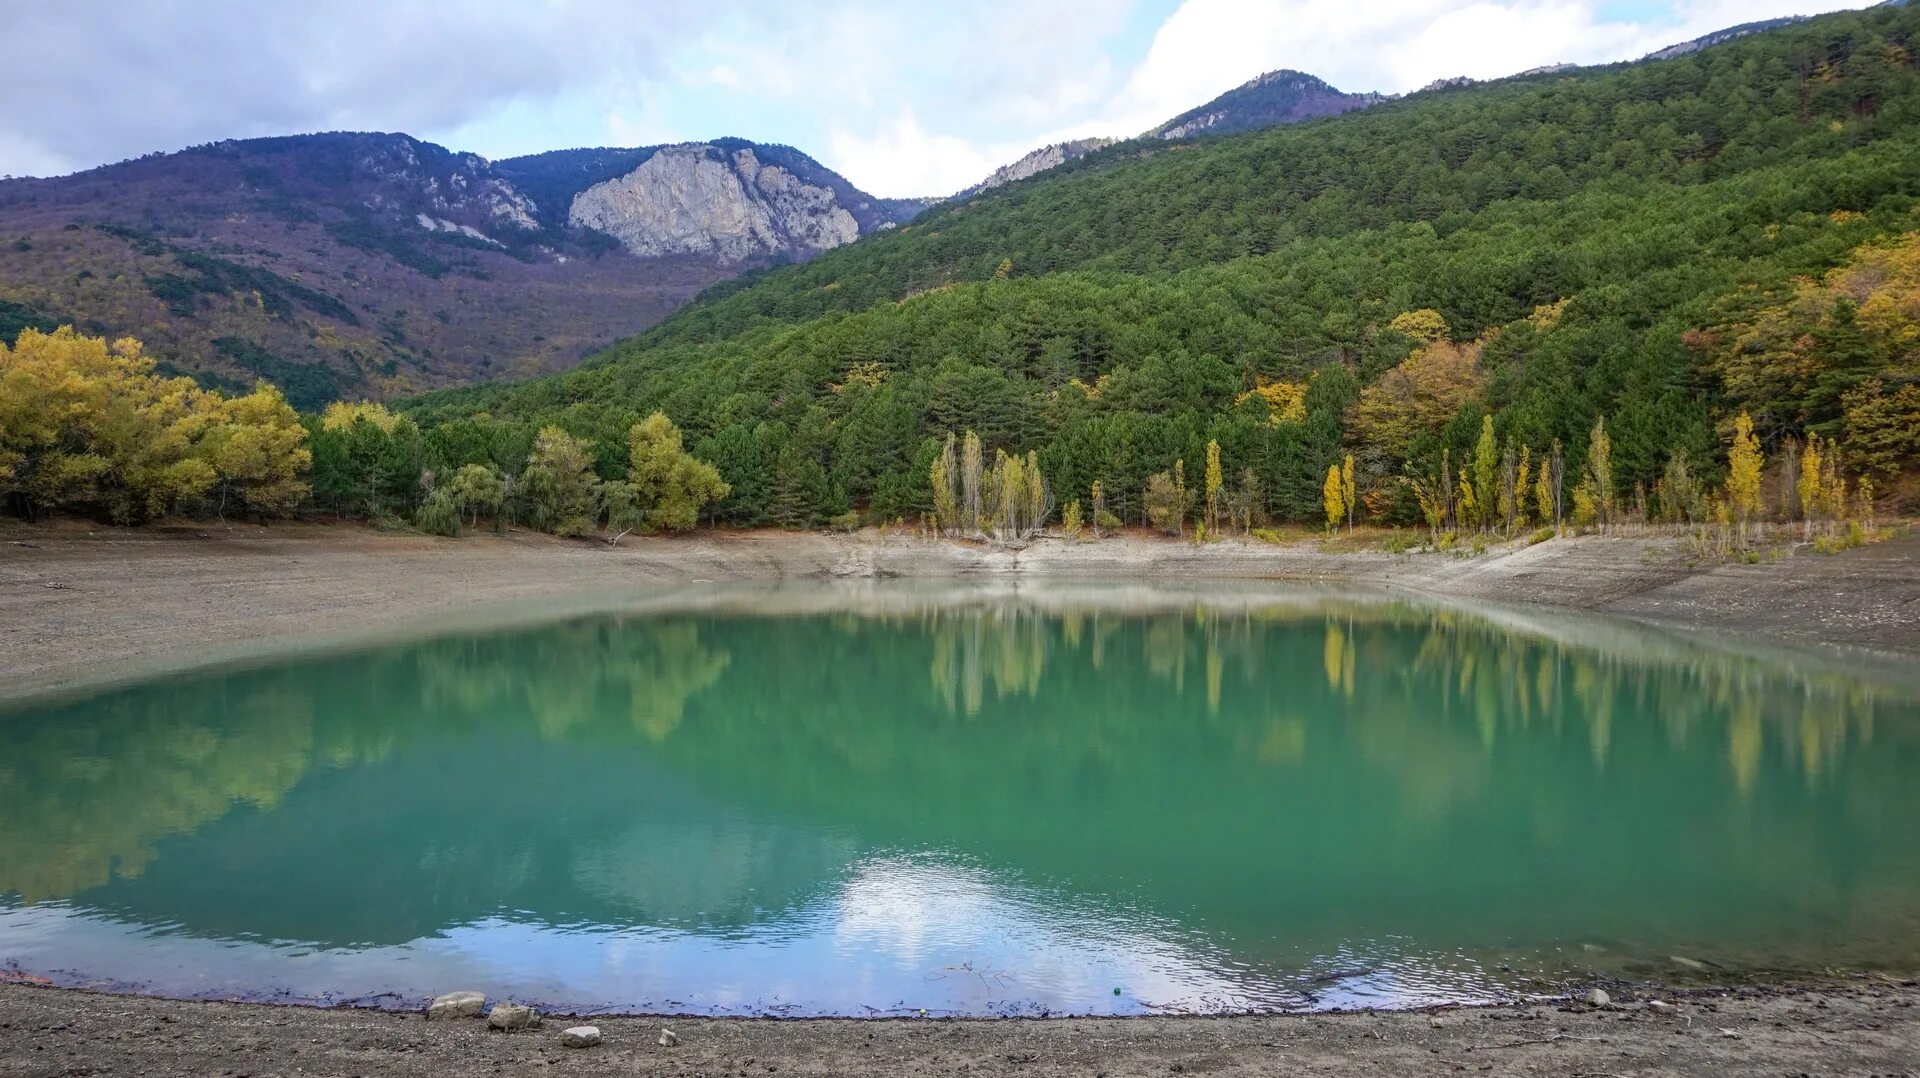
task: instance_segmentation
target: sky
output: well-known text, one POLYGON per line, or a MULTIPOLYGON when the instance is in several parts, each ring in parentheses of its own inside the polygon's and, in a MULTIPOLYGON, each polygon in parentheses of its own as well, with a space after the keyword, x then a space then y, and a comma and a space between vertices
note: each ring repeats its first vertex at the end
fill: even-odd
POLYGON ((733 136, 796 146, 876 196, 951 194, 1031 149, 1068 138, 1135 135, 1265 71, 1289 67, 1320 76, 1344 91, 1406 92, 1449 76, 1499 77, 1546 64, 1620 61, 1744 21, 1865 6, 1865 0, 948 0, 467 0, 168 0, 0 0, 11 46, 0 121, 0 175, 52 175, 221 139, 332 130, 395 130, 493 158, 578 146, 629 146, 733 136))

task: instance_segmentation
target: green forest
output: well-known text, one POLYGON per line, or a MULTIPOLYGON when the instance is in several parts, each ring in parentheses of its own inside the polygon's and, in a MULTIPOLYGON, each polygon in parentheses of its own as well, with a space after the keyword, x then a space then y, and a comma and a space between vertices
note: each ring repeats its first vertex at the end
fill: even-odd
MULTIPOLYGON (((1344 116, 1224 138, 1124 143, 814 259, 719 286, 662 325, 563 374, 306 417, 311 460, 305 510, 420 520, 439 531, 508 518, 555 530, 918 520, 934 516, 951 438, 967 433, 1020 468, 1034 512, 1155 520, 1153 488, 1177 476, 1231 489, 1238 522, 1320 522, 1329 515, 1329 470, 1345 469, 1341 517, 1394 526, 1434 523, 1423 491, 1492 460, 1539 462, 1554 506, 1586 498, 1620 513, 1690 522, 1715 511, 1704 492, 1729 479, 1728 452, 1751 432, 1770 480, 1750 511, 1784 520, 1812 516, 1794 479, 1809 445, 1817 463, 1899 510, 1912 507, 1920 470, 1920 11, 1897 7, 1823 17, 1670 60, 1533 76, 1412 96, 1344 116), (636 493, 649 466, 678 475, 671 490, 636 493)), ((1444 523, 1490 525, 1499 514, 1449 512, 1444 523)))

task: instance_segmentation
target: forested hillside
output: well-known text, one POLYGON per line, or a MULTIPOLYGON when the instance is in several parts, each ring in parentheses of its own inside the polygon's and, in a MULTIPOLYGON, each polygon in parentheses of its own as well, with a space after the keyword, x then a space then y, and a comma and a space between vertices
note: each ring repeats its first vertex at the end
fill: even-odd
POLYGON ((1035 451, 1063 502, 1101 482, 1110 508, 1137 513, 1149 478, 1183 459, 1195 475, 1209 440, 1219 441, 1226 475, 1253 479, 1262 509, 1280 518, 1316 519, 1326 467, 1354 451, 1365 508, 1388 522, 1420 519, 1409 475, 1437 473, 1443 448, 1462 461, 1492 414, 1496 440, 1543 458, 1556 440, 1567 448, 1571 487, 1596 418, 1607 420, 1616 495, 1653 489, 1676 456, 1692 475, 1719 475, 1732 414, 1753 410, 1768 453, 1814 433, 1846 443, 1879 437, 1883 492, 1915 463, 1900 438, 1917 396, 1912 278, 1872 271, 1803 301, 1836 267, 1913 257, 1878 247, 1920 227, 1920 13, 1897 8, 1822 18, 1666 62, 1532 78, 1417 97, 1331 120, 1190 144, 1119 147, 925 216, 910 226, 725 291, 574 372, 515 386, 479 387, 420 400, 411 413, 424 426, 483 432, 555 424, 596 441, 604 471, 617 474, 625 430, 642 415, 663 408, 732 486, 720 515, 736 522, 811 523, 858 507, 888 518, 929 508, 928 470, 947 431, 978 430, 989 450, 1035 451), (1854 312, 1883 284, 1878 329, 1862 332, 1854 312), (1747 342, 1757 324, 1785 343, 1769 352, 1747 342))

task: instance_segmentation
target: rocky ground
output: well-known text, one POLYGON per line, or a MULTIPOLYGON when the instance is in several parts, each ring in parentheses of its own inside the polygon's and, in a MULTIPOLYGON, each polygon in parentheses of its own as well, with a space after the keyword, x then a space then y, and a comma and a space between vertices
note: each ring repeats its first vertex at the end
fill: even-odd
POLYGON ((595 1048, 567 1048, 562 1031, 576 1023, 549 1017, 541 1028, 501 1032, 479 1016, 432 1022, 419 1015, 164 1000, 0 984, 0 1077, 21 1078, 85 1075, 365 1076, 540 1075, 762 1076, 1100 1075, 1555 1075, 1559 1076, 1920 1075, 1920 989, 1914 981, 1856 980, 1819 986, 1660 996, 1662 1012, 1624 995, 1605 1010, 1566 1002, 1414 1012, 1223 1018, 917 1020, 591 1019, 604 1038, 595 1048))

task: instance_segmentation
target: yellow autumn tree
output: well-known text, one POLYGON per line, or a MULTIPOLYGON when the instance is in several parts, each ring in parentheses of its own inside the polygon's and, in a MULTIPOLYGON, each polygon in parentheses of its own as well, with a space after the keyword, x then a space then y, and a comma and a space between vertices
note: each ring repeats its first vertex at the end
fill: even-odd
POLYGON ((310 462, 303 429, 278 391, 266 386, 234 399, 200 389, 191 379, 159 375, 140 342, 128 337, 112 343, 62 327, 52 333, 24 330, 11 348, 0 342, 0 493, 14 498, 30 517, 60 509, 100 514, 120 523, 136 523, 180 511, 239 506, 261 512, 291 508, 306 492, 299 478, 310 462))
POLYGON ((1753 421, 1747 413, 1743 412, 1735 419, 1733 437, 1729 452, 1729 472, 1727 482, 1727 504, 1739 528, 1739 541, 1743 546, 1746 541, 1749 523, 1760 507, 1760 490, 1762 458, 1759 442, 1753 431, 1753 421))
POLYGON ((1330 531, 1338 526, 1345 513, 1344 488, 1340 465, 1330 464, 1323 487, 1323 501, 1328 527, 1330 531))

